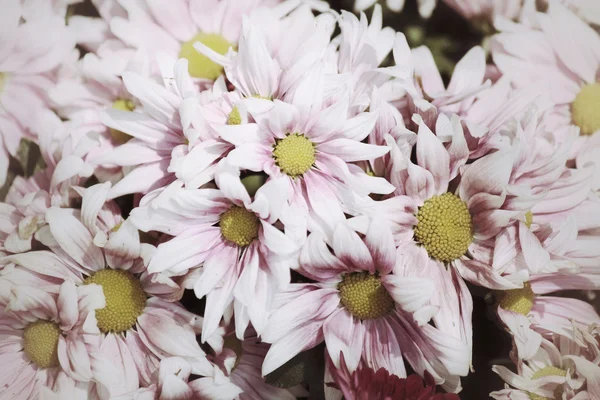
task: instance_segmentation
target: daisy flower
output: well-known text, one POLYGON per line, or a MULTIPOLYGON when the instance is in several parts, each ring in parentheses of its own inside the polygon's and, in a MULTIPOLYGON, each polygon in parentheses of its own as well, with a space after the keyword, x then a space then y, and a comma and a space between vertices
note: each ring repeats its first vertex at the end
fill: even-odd
MULTIPOLYGON (((188 70, 190 75, 207 83, 215 80, 222 74, 223 68, 194 49, 194 43, 201 42, 217 53, 224 54, 232 47, 236 47, 240 33, 242 17, 253 12, 259 13, 263 7, 276 6, 278 0, 255 0, 239 3, 234 0, 219 1, 215 0, 178 0, 167 5, 160 1, 151 1, 140 4, 122 0, 117 3, 126 11, 126 16, 116 15, 109 22, 111 32, 126 44, 136 49, 143 49, 151 55, 163 53, 172 59, 184 58, 188 59, 188 70)), ((280 7, 285 10, 287 6, 280 7)))
MULTIPOLYGON (((0 262, 11 262, 31 271, 58 279, 69 277, 79 287, 95 284, 101 286, 106 306, 96 311, 96 325, 102 334, 99 340, 99 352, 101 356, 96 365, 95 379, 100 383, 98 390, 102 398, 127 393, 149 383, 151 377, 158 367, 159 360, 166 357, 177 356, 188 359, 195 374, 210 375, 212 369, 196 340, 196 335, 200 333, 201 318, 187 311, 177 303, 168 302, 153 295, 178 290, 156 281, 153 276, 146 271, 141 258, 135 259, 130 263, 114 265, 110 264, 116 258, 108 257, 104 250, 94 245, 92 235, 77 218, 78 212, 70 209, 51 208, 45 213, 49 228, 44 233, 42 242, 50 247, 51 251, 37 251, 5 257, 0 262), (47 266, 40 270, 39 265, 47 266)), ((134 242, 138 237, 128 239, 134 242)))
POLYGON ((0 184, 4 184, 10 155, 15 156, 21 139, 26 137, 35 138, 30 130, 37 114, 41 111, 49 108, 48 90, 54 85, 56 69, 73 50, 75 44, 68 32, 65 22, 64 16, 47 13, 26 16, 19 0, 3 0, 0 6, 3 11, 0 23, 2 27, 2 50, 0 54, 0 148, 0 184), (38 32, 45 32, 41 36, 38 32))
MULTIPOLYGON (((291 206, 280 218, 285 225, 305 221, 308 216, 308 230, 323 230, 330 236, 335 224, 344 218, 340 199, 351 190, 364 195, 371 193, 390 193, 394 188, 384 179, 369 176, 352 166, 352 162, 375 159, 387 153, 389 149, 385 146, 362 143, 374 126, 377 116, 373 113, 365 112, 348 118, 348 98, 325 106, 318 97, 313 100, 298 93, 291 104, 275 100, 271 110, 254 116, 257 122, 257 128, 252 125, 239 125, 235 127, 235 137, 231 136, 230 142, 235 140, 236 147, 227 156, 227 162, 239 168, 257 172, 265 172, 271 179, 282 183, 285 187, 281 193, 291 206), (354 172, 360 173, 361 179, 356 179, 354 172)), ((303 84, 307 93, 319 93, 320 80, 311 79, 303 84)))
POLYGON ((122 74, 124 84, 131 96, 137 99, 142 106, 133 111, 114 108, 106 110, 101 119, 110 128, 126 134, 134 138, 108 152, 92 159, 98 164, 110 164, 125 167, 137 166, 111 189, 111 198, 131 193, 147 193, 175 182, 179 185, 183 184, 198 187, 213 179, 217 161, 232 147, 220 139, 216 132, 209 127, 199 111, 200 106, 204 103, 208 103, 227 91, 223 80, 218 81, 212 89, 199 93, 187 72, 187 60, 179 60, 173 65, 169 60, 161 64, 164 78, 163 86, 152 79, 133 72, 126 72, 122 74))
MULTIPOLYGON (((519 358, 531 358, 536 354, 542 342, 542 337, 547 337, 555 333, 574 339, 573 334, 573 327, 581 329, 593 324, 600 324, 600 318, 592 305, 580 300, 562 297, 545 296, 545 294, 551 293, 548 289, 544 290, 550 282, 533 280, 524 284, 523 288, 504 291, 497 294, 498 306, 498 315, 513 336, 519 358)), ((560 279, 555 279, 560 285, 560 279)))
MULTIPOLYGON (((279 18, 274 16, 267 24, 265 20, 271 10, 262 10, 266 18, 243 17, 237 51, 231 50, 226 54, 221 54, 200 41, 195 43, 194 47, 199 54, 208 58, 222 67, 228 80, 244 97, 262 100, 253 102, 257 107, 266 100, 291 98, 303 77, 325 56, 335 25, 332 15, 324 14, 315 17, 311 9, 320 2, 308 2, 304 4, 295 1, 282 3, 279 8, 289 8, 289 14, 279 18)), ((323 12, 329 7, 317 7, 323 12)), ((261 108, 269 105, 265 103, 261 108)))
POLYGON ((547 14, 538 13, 534 15, 534 21, 539 29, 532 28, 524 24, 505 25, 503 32, 494 37, 492 50, 494 61, 502 73, 510 78, 515 85, 521 87, 535 81, 543 81, 550 87, 552 99, 556 104, 548 120, 558 140, 562 142, 570 127, 574 125, 580 128, 580 137, 574 149, 574 156, 584 147, 592 134, 600 129, 600 122, 595 111, 598 107, 600 96, 600 35, 568 9, 556 1, 550 1, 547 14), (573 50, 580 48, 587 49, 582 52, 573 50))
POLYGON ((2 301, 2 312, 0 316, 0 328, 3 334, 0 343, 0 353, 3 382, 0 388, 0 398, 7 399, 15 398, 32 399, 43 397, 50 392, 58 392, 62 398, 83 399, 89 398, 94 390, 92 381, 95 373, 93 365, 95 354, 98 350, 96 319, 93 312, 106 306, 101 288, 97 284, 77 287, 72 280, 66 280, 61 285, 38 287, 33 280, 8 287, 1 285, 8 290, 7 302, 2 301))
MULTIPOLYGON (((340 368, 340 352, 344 355, 349 371, 355 371, 362 359, 370 369, 384 368, 391 374, 406 378, 404 359, 408 361, 415 371, 429 371, 444 388, 453 391, 460 391, 460 376, 467 375, 470 362, 470 348, 466 343, 427 322, 437 313, 438 307, 428 304, 436 289, 436 277, 421 277, 415 270, 421 266, 401 248, 396 248, 390 228, 384 221, 373 221, 363 237, 342 222, 337 225, 331 243, 325 242, 323 235, 317 232, 311 234, 300 255, 300 272, 317 283, 292 284, 278 295, 262 339, 272 345, 267 354, 262 369, 263 375, 270 373, 300 352, 325 342, 329 356, 336 368, 340 368)), ((461 328, 460 315, 446 315, 445 318, 453 319, 457 329, 461 328)))
POLYGON ((595 344, 589 343, 587 348, 571 340, 556 335, 550 340, 544 340, 538 352, 530 359, 517 361, 517 374, 504 367, 495 365, 492 369, 508 384, 514 388, 507 387, 506 389, 490 393, 491 397, 497 400, 520 399, 532 399, 536 400, 570 398, 595 398, 600 396, 600 388, 597 381, 600 371, 597 354, 592 351, 594 345, 597 349, 598 338, 592 338, 595 344))
POLYGON ((74 193, 70 192, 72 187, 83 184, 84 180, 93 173, 93 168, 86 160, 88 154, 97 145, 94 139, 79 129, 80 125, 78 120, 63 122, 53 113, 47 110, 38 114, 37 121, 33 129, 38 138, 41 156, 47 167, 28 178, 16 177, 7 195, 4 203, 0 203, 0 214, 10 222, 0 227, 0 249, 10 253, 17 253, 30 250, 35 233, 45 224, 45 212, 50 206, 61 207, 69 207, 73 201, 74 193))
POLYGON ((260 334, 264 327, 276 288, 285 286, 290 280, 290 268, 295 267, 299 245, 289 236, 274 225, 280 217, 285 199, 285 182, 272 180, 260 187, 252 197, 239 179, 239 171, 221 162, 221 172, 216 175, 216 183, 220 190, 206 188, 194 190, 178 189, 153 193, 144 197, 139 206, 131 212, 132 222, 142 231, 154 230, 171 235, 173 239, 159 245, 148 264, 148 271, 174 277, 189 275, 185 280, 192 285, 197 298, 207 297, 202 336, 203 343, 217 328, 224 314, 232 305, 236 316, 236 332, 241 338, 249 320, 260 334))

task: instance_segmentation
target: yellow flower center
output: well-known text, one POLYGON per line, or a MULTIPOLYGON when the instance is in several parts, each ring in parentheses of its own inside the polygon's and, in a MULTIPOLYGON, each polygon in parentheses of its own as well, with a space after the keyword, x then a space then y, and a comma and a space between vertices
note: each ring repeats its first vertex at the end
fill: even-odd
POLYGON ((582 87, 580 91, 571 105, 572 120, 575 125, 579 127, 582 135, 591 135, 600 129, 600 106, 600 82, 596 82, 582 87))
POLYGON ((532 228, 531 227, 533 220, 533 213, 530 211, 528 211, 525 215, 525 224, 528 228, 532 228))
POLYGON ((418 223, 414 229, 415 239, 425 247, 430 257, 446 262, 452 261, 465 254, 473 239, 472 225, 471 218, 466 204, 458 197, 450 193, 445 193, 428 199, 419 210, 417 216, 418 223))
POLYGON ((118 333, 126 331, 134 326, 138 317, 142 314, 146 301, 146 295, 139 280, 129 272, 120 270, 105 269, 97 272, 93 275, 84 280, 84 284, 89 284, 94 283, 102 286, 106 302, 106 306, 102 309, 95 311, 99 329, 103 332, 111 332, 118 333))
POLYGON ((242 122, 238 107, 234 105, 234 107, 228 116, 227 121, 227 125, 238 125, 242 122))
POLYGON ((61 334, 61 330, 55 322, 39 320, 27 325, 24 330, 23 341, 23 348, 25 353, 31 361, 41 368, 46 368, 55 367, 59 365, 57 350, 59 338, 61 334))
POLYGON ((358 273, 349 273, 344 275, 342 281, 338 284, 338 288, 342 305, 354 316, 362 320, 369 319, 375 319, 384 316, 393 310, 394 306, 394 301, 384 286, 382 285, 379 277, 365 272, 358 273))
POLYGON ((189 40, 183 43, 179 54, 179 58, 186 58, 188 61, 188 72, 193 77, 214 80, 220 76, 223 70, 222 66, 212 61, 211 59, 200 53, 194 48, 193 43, 200 42, 211 49, 220 54, 226 54, 231 45, 224 37, 218 34, 199 33, 189 40))
MULTIPOLYGON (((123 99, 118 99, 113 102, 111 108, 118 110, 132 112, 135 108, 135 104, 131 100, 123 99)), ((118 144, 123 144, 129 141, 132 137, 124 132, 111 128, 109 130, 112 137, 118 144)))
POLYGON ((281 171, 291 177, 296 177, 300 176, 309 170, 315 161, 315 145, 307 138, 303 134, 293 133, 282 139, 277 140, 273 150, 273 156, 281 171))
MULTIPOLYGON (((552 366, 547 366, 537 371, 532 377, 532 380, 538 379, 544 377, 553 376, 557 376, 566 377, 567 372, 565 370, 552 366)), ((538 395, 537 394, 529 393, 529 397, 533 400, 561 400, 564 389, 562 386, 557 386, 554 392, 554 398, 549 398, 538 395)))
POLYGON ((234 206, 221 215, 219 223, 222 235, 229 241, 234 243, 242 247, 249 245, 252 241, 258 237, 259 221, 256 215, 242 207, 234 206))
POLYGON ((6 79, 6 74, 1 72, 0 73, 0 93, 1 93, 4 87, 6 79))
POLYGON ((501 293, 500 307, 506 310, 512 311, 527 316, 531 310, 535 296, 535 295, 531 288, 530 284, 526 282, 523 288, 508 290, 501 293))

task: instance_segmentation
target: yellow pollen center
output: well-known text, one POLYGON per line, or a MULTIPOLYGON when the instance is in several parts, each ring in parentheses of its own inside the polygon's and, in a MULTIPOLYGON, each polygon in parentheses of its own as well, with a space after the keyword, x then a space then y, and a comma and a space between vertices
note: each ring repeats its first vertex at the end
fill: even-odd
MULTIPOLYGON (((546 366, 535 373, 531 378, 533 380, 538 379, 544 377, 553 376, 557 376, 566 377, 567 372, 565 370, 552 366, 546 366)), ((537 394, 529 393, 529 397, 533 400, 561 400, 564 389, 562 385, 558 385, 554 392, 554 398, 549 398, 538 395, 537 394)))
POLYGON ((6 74, 1 72, 0 73, 0 93, 1 93, 4 87, 6 79, 6 74))
POLYGON ((127 271, 106 269, 97 272, 93 275, 85 279, 84 284, 89 284, 94 283, 102 286, 106 302, 106 306, 102 309, 95 311, 99 329, 103 332, 111 332, 118 333, 126 331, 134 326, 138 317, 142 314, 146 301, 146 294, 143 289, 139 280, 127 271))
POLYGON ((534 292, 533 292, 529 283, 524 283, 524 288, 508 290, 501 293, 501 298, 499 304, 501 308, 527 316, 531 310, 535 296, 534 292))
POLYGON ((575 125, 579 127, 582 135, 591 135, 600 129, 600 100, 600 82, 596 82, 582 87, 580 91, 571 105, 572 121, 575 125))
POLYGON ((315 161, 315 147, 313 143, 302 134, 292 133, 282 139, 277 140, 273 150, 273 156, 281 171, 291 177, 296 177, 300 176, 309 170, 315 161))
POLYGON ((238 125, 242 122, 238 107, 234 105, 234 107, 228 116, 227 121, 227 125, 238 125))
POLYGON ((214 80, 220 76, 223 70, 222 66, 214 62, 203 54, 199 53, 194 47, 194 43, 200 42, 214 51, 223 55, 227 53, 231 45, 224 37, 218 34, 199 33, 189 40, 183 43, 179 54, 179 58, 186 58, 188 61, 188 72, 193 77, 214 80))
POLYGON ((424 246, 430 256, 444 262, 450 262, 465 254, 473 239, 472 225, 471 218, 466 204, 451 192, 433 197, 425 202, 416 215, 418 222, 414 229, 415 239, 424 246))
POLYGON ((59 338, 61 334, 61 330, 55 322, 39 320, 27 325, 24 330, 23 341, 23 348, 25 353, 31 361, 41 368, 46 368, 55 367, 59 365, 57 350, 59 338))
MULTIPOLYGON (((112 109, 130 112, 135 109, 135 104, 131 100, 123 99, 118 99, 112 103, 112 109)), ((109 129, 112 138, 119 144, 123 144, 129 141, 133 137, 123 132, 112 128, 109 129)))
POLYGON ((394 306, 394 301, 386 289, 382 284, 378 276, 365 273, 349 273, 344 275, 342 281, 338 284, 338 288, 342 305, 354 316, 362 320, 369 319, 375 319, 384 316, 393 310, 394 306))
POLYGON ((234 243, 242 247, 249 245, 252 241, 258 237, 259 221, 255 214, 241 207, 234 206, 222 214, 219 223, 222 235, 229 241, 234 243))
POLYGON ((533 213, 530 211, 528 211, 525 215, 525 224, 528 228, 532 228, 531 227, 533 220, 533 213))

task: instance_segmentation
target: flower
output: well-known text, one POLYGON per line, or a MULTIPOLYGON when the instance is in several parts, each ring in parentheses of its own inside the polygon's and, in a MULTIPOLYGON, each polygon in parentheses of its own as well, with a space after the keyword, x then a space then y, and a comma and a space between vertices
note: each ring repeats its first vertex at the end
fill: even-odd
POLYGON ((552 99, 555 103, 552 114, 548 119, 548 123, 554 132, 556 139, 560 142, 564 141, 570 127, 574 125, 580 128, 580 137, 573 151, 575 155, 584 147, 590 136, 600 129, 599 121, 591 110, 595 109, 600 95, 600 87, 598 71, 600 67, 600 35, 568 9, 556 1, 550 1, 547 14, 536 13, 533 17, 534 27, 524 23, 515 26, 523 29, 516 29, 502 25, 503 31, 494 37, 492 48, 494 61, 502 73, 509 77, 516 86, 522 87, 536 81, 543 81, 550 87, 552 99), (583 53, 572 51, 581 44, 588 50, 583 53))
MULTIPOLYGON (((519 359, 528 359, 535 356, 544 338, 555 333, 573 339, 574 328, 582 329, 590 325, 600 323, 600 317, 591 304, 580 300, 561 297, 543 296, 549 292, 542 290, 542 294, 537 292, 550 282, 541 280, 539 284, 534 280, 530 283, 526 283, 523 288, 509 290, 497 293, 498 309, 498 315, 513 336, 519 359)), ((555 279, 560 286, 561 278, 555 279)))
MULTIPOLYGON (((300 255, 300 272, 317 283, 292 284, 278 295, 266 328, 262 335, 263 340, 272 344, 263 364, 262 373, 268 374, 300 352, 325 341, 328 354, 336 368, 340 368, 340 351, 344 356, 349 370, 354 372, 362 359, 372 369, 384 368, 390 373, 405 378, 404 358, 418 371, 428 371, 446 388, 457 391, 461 389, 459 376, 467 374, 470 358, 469 346, 453 335, 447 335, 436 326, 427 323, 439 308, 428 304, 436 289, 436 276, 419 276, 414 272, 421 267, 400 248, 395 247, 390 228, 382 221, 373 221, 365 234, 364 239, 342 222, 336 226, 332 242, 326 243, 323 233, 315 232, 310 235, 300 255)), ((460 316, 447 314, 444 318, 452 319, 456 329, 461 329, 460 316)))
MULTIPOLYGON (((102 334, 99 339, 99 357, 95 364, 95 378, 101 398, 124 394, 150 382, 150 378, 157 368, 160 359, 172 356, 178 356, 189 360, 195 374, 210 375, 212 369, 196 340, 196 335, 200 333, 201 318, 187 311, 179 304, 166 301, 152 294, 163 295, 180 289, 159 281, 156 276, 146 273, 141 257, 126 263, 114 265, 110 263, 120 259, 110 256, 109 252, 94 245, 92 235, 76 216, 75 210, 51 207, 46 213, 48 227, 40 239, 52 251, 36 251, 4 257, 0 263, 10 262, 36 274, 60 280, 69 277, 79 288, 93 284, 101 286, 106 306, 96 311, 96 327, 102 334), (39 268, 40 264, 48 267, 39 268)), ((137 238, 121 239, 123 244, 134 243, 137 238)))
POLYGON ((187 70, 187 60, 182 59, 174 64, 166 61, 163 67, 165 74, 165 87, 152 80, 134 72, 123 72, 123 81, 131 95, 139 100, 142 106, 133 111, 113 108, 105 111, 101 119, 109 127, 134 138, 111 151, 94 158, 95 163, 103 165, 137 166, 113 187, 110 194, 111 198, 130 193, 146 193, 173 183, 191 185, 198 187, 213 179, 217 161, 231 148, 228 144, 222 141, 203 119, 198 117, 200 105, 211 101, 227 91, 223 79, 201 95, 196 92, 187 70))
MULTIPOLYGON (((241 169, 265 173, 273 180, 283 185, 282 194, 290 206, 280 217, 284 225, 296 225, 298 230, 307 230, 306 222, 308 218, 308 230, 321 230, 331 236, 335 223, 343 218, 343 211, 340 205, 340 198, 351 196, 352 191, 364 195, 371 193, 389 193, 394 189, 383 179, 368 176, 361 170, 353 166, 352 162, 377 158, 390 151, 386 146, 368 144, 360 142, 368 136, 376 121, 376 114, 365 112, 348 118, 348 100, 344 99, 327 106, 318 99, 314 101, 296 95, 291 104, 275 100, 271 110, 254 116, 258 124, 239 125, 229 131, 228 141, 235 142, 235 148, 226 157, 227 162, 241 169)), ((305 83, 312 86, 319 80, 305 83)))
POLYGON ((5 202, 0 205, 0 215, 12 222, 0 228, 0 249, 10 253, 17 253, 31 250, 33 237, 39 229, 45 225, 45 213, 49 207, 69 207, 73 202, 73 195, 71 187, 83 184, 84 180, 93 173, 93 167, 86 160, 88 152, 95 147, 96 143, 90 135, 80 129, 79 120, 63 122, 52 112, 46 110, 38 113, 36 125, 32 128, 39 140, 41 156, 47 168, 37 172, 29 178, 16 177, 6 197, 5 202))
POLYGON ((128 45, 136 49, 145 49, 152 55, 163 53, 172 59, 183 58, 188 59, 188 70, 191 76, 207 82, 216 80, 222 74, 222 67, 194 50, 194 43, 201 42, 220 54, 224 54, 232 47, 236 46, 240 33, 242 17, 253 12, 260 14, 261 9, 279 2, 271 0, 254 0, 240 4, 232 0, 224 1, 208 0, 190 1, 179 0, 167 6, 161 2, 151 1, 143 5, 133 4, 127 1, 118 1, 119 5, 126 11, 126 15, 109 15, 111 33, 128 45))
POLYGON ((414 373, 404 379, 390 373, 382 367, 376 371, 365 366, 364 362, 360 363, 356 371, 350 372, 346 364, 343 354, 340 354, 340 368, 335 368, 330 358, 326 358, 327 365, 333 374, 334 382, 326 384, 340 389, 345 398, 360 400, 372 399, 391 400, 459 400, 458 395, 450 393, 436 393, 435 382, 431 375, 425 370, 425 386, 422 378, 414 373))
POLYGON ((32 125, 41 111, 49 109, 48 90, 54 85, 56 69, 63 60, 73 54, 75 43, 65 24, 64 15, 56 15, 50 12, 30 13, 24 14, 25 10, 19 0, 4 0, 1 6, 4 11, 2 17, 2 53, 0 57, 0 155, 0 185, 4 184, 6 177, 10 155, 15 156, 21 139, 26 137, 31 139, 35 138, 31 131, 32 125))
POLYGON ((490 394, 494 399, 501 400, 516 398, 527 397, 535 400, 569 398, 576 398, 578 393, 582 398, 593 398, 600 395, 600 389, 595 381, 600 373, 597 356, 598 341, 597 330, 591 325, 588 332, 582 331, 581 334, 588 338, 586 342, 578 342, 555 335, 551 340, 543 340, 542 345, 537 353, 529 359, 517 362, 517 375, 505 367, 496 365, 492 369, 515 389, 508 388, 490 394))
POLYGON ((95 373, 93 364, 98 348, 96 320, 94 311, 103 308, 105 304, 101 288, 95 285, 77 287, 72 280, 66 280, 59 286, 55 286, 51 289, 36 286, 34 281, 26 281, 13 285, 3 285, 6 281, 0 283, 3 289, 8 289, 8 301, 2 301, 2 312, 0 316, 0 328, 3 334, 0 344, 0 356, 3 360, 1 365, 4 382, 0 389, 0 396, 7 398, 36 398, 52 391, 57 392, 64 398, 86 398, 95 391, 93 380, 95 373))
POLYGON ((148 265, 148 271, 153 274, 159 272, 169 277, 185 276, 198 298, 206 297, 206 307, 202 337, 203 343, 217 328, 226 310, 233 304, 236 317, 236 329, 238 337, 242 337, 249 320, 259 333, 264 327, 276 288, 285 286, 290 281, 290 267, 295 267, 299 247, 286 232, 282 232, 274 225, 280 216, 283 205, 285 188, 280 181, 270 181, 261 186, 252 197, 239 179, 239 172, 222 162, 216 180, 219 189, 206 188, 193 190, 181 189, 162 191, 145 196, 139 207, 132 211, 131 220, 142 231, 153 230, 169 234, 174 238, 159 245, 148 265))

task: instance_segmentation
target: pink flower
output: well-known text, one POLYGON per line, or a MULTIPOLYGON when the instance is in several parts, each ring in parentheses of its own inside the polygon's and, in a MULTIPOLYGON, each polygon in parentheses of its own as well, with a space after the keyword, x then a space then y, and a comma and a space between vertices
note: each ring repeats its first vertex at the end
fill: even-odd
POLYGON ((0 207, 0 214, 9 222, 0 228, 0 249, 10 253, 17 253, 27 251, 31 249, 33 237, 40 228, 45 225, 45 214, 47 209, 52 206, 59 207, 70 207, 74 194, 70 189, 83 183, 85 178, 89 177, 93 172, 93 168, 86 160, 88 152, 94 148, 96 144, 90 135, 83 134, 77 121, 62 122, 54 113, 47 110, 38 113, 36 125, 32 128, 36 133, 39 141, 41 156, 46 166, 44 170, 38 171, 30 178, 17 177, 10 188, 4 203, 0 207))
POLYGON ((117 14, 106 13, 112 34, 134 49, 144 49, 153 56, 161 52, 173 60, 180 58, 188 58, 190 75, 208 83, 215 80, 222 73, 222 68, 194 50, 193 46, 194 42, 201 42, 221 54, 225 54, 231 47, 235 47, 240 33, 242 16, 256 12, 260 14, 260 10, 272 4, 278 4, 277 0, 252 0, 242 4, 229 0, 225 1, 211 0, 192 1, 178 0, 167 5, 160 1, 152 1, 142 4, 132 3, 128 1, 118 1, 119 5, 126 11, 126 15, 122 15, 122 11, 117 14))
MULTIPOLYGON (((77 217, 80 212, 69 209, 51 208, 45 213, 48 226, 38 238, 52 251, 35 251, 1 258, 0 263, 11 262, 48 280, 64 280, 68 278, 81 288, 93 283, 101 286, 106 306, 96 311, 96 329, 100 331, 98 356, 94 364, 94 377, 98 384, 99 396, 104 399, 129 392, 149 383, 151 377, 158 367, 159 360, 166 357, 177 356, 185 358, 190 363, 195 374, 210 375, 212 370, 196 340, 196 335, 200 333, 202 318, 190 313, 177 303, 168 302, 157 297, 180 289, 159 281, 157 277, 146 272, 141 257, 122 264, 120 258, 110 256, 109 249, 104 250, 94 245, 92 235, 77 217)), ((136 238, 122 241, 126 244, 138 240, 136 231, 136 238)))
MULTIPOLYGON (((553 291, 548 289, 548 282, 542 275, 540 281, 534 280, 530 283, 526 283, 522 289, 515 289, 497 293, 498 305, 498 315, 513 336, 519 359, 528 359, 535 356, 544 337, 548 337, 555 333, 575 340, 574 329, 583 329, 592 324, 600 324, 600 318, 592 305, 580 300, 562 297, 543 296, 553 291)), ((559 285, 563 281, 569 282, 569 276, 553 280, 559 285)))
POLYGON ((204 119, 199 117, 201 105, 210 101, 226 92, 224 81, 217 82, 212 90, 207 90, 202 97, 197 95, 196 89, 187 71, 187 60, 180 60, 174 64, 166 60, 162 65, 165 86, 161 85, 152 79, 130 72, 123 73, 123 80, 130 94, 139 100, 142 106, 134 111, 110 109, 103 115, 103 122, 109 127, 125 133, 134 138, 111 151, 93 159, 97 164, 110 164, 124 166, 137 166, 112 188, 110 196, 114 198, 127 193, 146 193, 177 181, 177 185, 183 184, 198 187, 213 179, 217 161, 232 147, 228 143, 222 141, 204 119))
MULTIPOLYGON (((383 221, 373 221, 365 234, 364 239, 342 222, 337 225, 331 242, 326 243, 322 234, 315 232, 311 234, 300 256, 300 272, 318 283, 291 285, 276 297, 276 303, 262 338, 272 345, 263 364, 262 373, 268 374, 299 353, 324 341, 335 368, 340 368, 340 351, 344 356, 349 369, 354 372, 362 359, 372 369, 384 368, 392 374, 405 378, 404 358, 418 371, 429 371, 445 388, 460 391, 460 376, 467 375, 470 358, 469 346, 453 335, 448 335, 438 327, 427 323, 438 310, 437 306, 429 304, 436 290, 436 278, 415 273, 421 266, 401 248, 396 248, 389 226, 383 221)), ((443 317, 453 321, 457 330, 462 329, 461 316, 447 313, 443 317)), ((470 298, 463 303, 463 307, 469 308, 470 298)))
POLYGON ((597 380, 600 375, 600 367, 598 363, 598 333, 596 327, 590 325, 589 329, 581 331, 574 327, 574 332, 579 331, 576 337, 582 337, 586 339, 576 341, 555 335, 551 340, 543 340, 541 347, 535 355, 528 359, 517 361, 517 374, 502 366, 494 366, 493 370, 515 389, 507 388, 490 394, 494 399, 501 400, 535 398, 567 398, 571 399, 584 398, 595 398, 600 396, 600 387, 597 380))
MULTIPOLYGON (((376 114, 365 112, 352 117, 348 116, 348 98, 329 105, 319 96, 314 100, 299 93, 290 104, 275 100, 272 109, 254 116, 258 123, 227 127, 227 140, 234 144, 236 148, 227 155, 227 162, 239 168, 257 172, 263 172, 283 187, 282 192, 283 200, 290 205, 282 214, 280 218, 284 225, 300 230, 320 230, 331 236, 334 225, 344 217, 340 199, 352 197, 352 191, 364 196, 370 193, 390 193, 394 188, 384 179, 368 176, 351 162, 374 159, 386 154, 389 150, 386 146, 366 144, 361 142, 371 131, 376 121, 376 114)), ((312 77, 304 84, 318 92, 319 79, 312 77)))
POLYGON ((74 49, 74 41, 68 33, 64 15, 56 15, 50 12, 24 14, 20 0, 4 0, 1 5, 3 11, 1 23, 2 29, 2 47, 0 57, 0 169, 0 184, 4 184, 10 155, 15 156, 21 139, 25 137, 34 139, 31 129, 38 113, 49 108, 47 92, 54 84, 56 68, 74 49))
POLYGON ((584 147, 590 136, 600 129, 600 124, 594 111, 597 107, 600 94, 599 74, 600 68, 600 35, 565 7, 556 1, 550 1, 547 14, 531 14, 529 24, 503 24, 500 28, 504 31, 493 38, 493 53, 494 61, 503 74, 509 77, 516 86, 521 87, 537 81, 549 85, 552 99, 555 104, 548 122, 558 142, 563 142, 571 126, 574 125, 580 128, 580 137, 573 151, 574 156, 584 147), (572 51, 584 45, 585 52, 572 51))
POLYGON ((280 216, 284 201, 284 182, 273 180, 266 183, 251 197, 239 178, 239 172, 224 163, 220 163, 221 172, 217 174, 216 182, 220 190, 207 188, 194 190, 181 189, 158 191, 145 196, 139 207, 132 210, 132 222, 143 231, 153 230, 173 235, 173 239, 159 245, 148 264, 148 271, 174 277, 189 275, 185 279, 193 288, 198 299, 206 296, 207 303, 202 336, 203 343, 216 329, 227 309, 232 306, 235 311, 237 336, 242 337, 249 320, 260 334, 264 328, 273 297, 277 288, 285 286, 290 281, 290 267, 297 266, 297 255, 300 245, 274 225, 280 216))
POLYGON ((3 334, 0 343, 0 353, 3 382, 0 388, 0 398, 34 399, 56 391, 62 398, 85 399, 95 391, 93 380, 95 375, 94 360, 99 349, 98 332, 94 311, 105 306, 101 288, 95 285, 77 287, 72 280, 66 280, 59 286, 39 288, 33 281, 1 287, 8 290, 7 302, 2 301, 2 311, 0 315, 0 328, 3 334))

